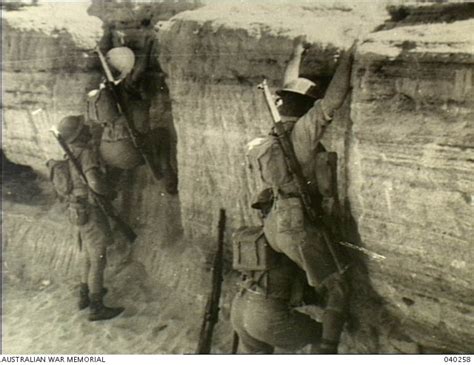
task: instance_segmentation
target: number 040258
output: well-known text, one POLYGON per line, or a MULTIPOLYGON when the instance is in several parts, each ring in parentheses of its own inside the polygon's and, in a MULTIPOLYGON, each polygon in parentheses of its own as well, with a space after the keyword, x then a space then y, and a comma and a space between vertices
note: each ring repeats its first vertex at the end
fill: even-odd
POLYGON ((445 356, 444 358, 444 362, 447 363, 470 363, 471 361, 471 356, 445 356))

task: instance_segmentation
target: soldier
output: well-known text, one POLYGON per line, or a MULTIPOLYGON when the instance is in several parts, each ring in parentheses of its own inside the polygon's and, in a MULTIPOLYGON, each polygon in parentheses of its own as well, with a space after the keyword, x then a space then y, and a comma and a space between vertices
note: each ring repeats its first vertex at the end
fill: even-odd
POLYGON ((70 181, 65 199, 67 203, 70 223, 78 228, 81 247, 82 270, 79 296, 79 311, 89 307, 90 311, 89 320, 93 321, 111 319, 123 312, 124 308, 120 307, 111 308, 103 305, 103 298, 107 291, 103 286, 106 263, 106 250, 108 245, 112 243, 112 232, 107 218, 104 213, 95 203, 90 194, 89 188, 98 194, 110 199, 114 197, 115 192, 108 188, 96 153, 90 144, 91 136, 89 128, 85 123, 83 115, 75 115, 63 118, 58 125, 58 130, 63 139, 67 144, 86 177, 89 185, 88 187, 75 169, 71 166, 72 162, 68 160, 70 181))
MULTIPOLYGON (((128 110, 128 116, 133 123, 133 128, 139 133, 139 142, 148 158, 155 177, 165 179, 165 187, 168 193, 177 194, 177 175, 171 163, 171 137, 168 129, 160 127, 151 129, 149 112, 151 104, 149 86, 150 81, 144 76, 150 60, 153 43, 150 38, 145 44, 145 51, 137 57, 131 49, 126 47, 115 47, 108 51, 106 55, 107 62, 113 71, 117 73, 117 79, 123 89, 124 101, 128 110)), ((89 93, 88 110, 90 119, 105 126, 102 136, 100 149, 101 155, 107 165, 121 169, 128 170, 137 166, 143 162, 138 152, 132 144, 125 118, 116 107, 116 103, 110 92, 102 88, 89 93)))
MULTIPOLYGON (((249 155, 251 164, 264 184, 270 188, 268 195, 269 210, 264 219, 264 236, 273 250, 284 255, 305 272, 307 281, 316 291, 318 295, 323 297, 325 302, 319 353, 337 353, 339 338, 346 318, 348 289, 346 282, 337 268, 334 258, 322 238, 320 230, 306 216, 299 189, 295 178, 288 170, 284 156, 276 136, 272 135, 258 139, 250 144, 249 155)), ((321 91, 315 83, 307 79, 299 77, 299 68, 304 50, 304 38, 300 37, 296 40, 292 57, 285 71, 283 88, 277 92, 281 98, 279 110, 303 174, 310 183, 309 188, 322 207, 329 209, 329 214, 334 214, 334 203, 337 199, 335 187, 331 189, 331 175, 320 161, 326 159, 328 155, 319 143, 336 110, 341 107, 349 90, 352 61, 352 50, 342 54, 335 74, 323 99, 321 91), (323 153, 323 159, 317 153, 323 153)), ((265 328, 251 333, 248 326, 249 333, 255 341, 265 342, 263 334, 265 328)), ((237 331, 244 341, 246 336, 239 326, 238 315, 234 317, 237 331)), ((293 330, 288 332, 288 342, 294 341, 293 330)), ((317 339, 309 342, 306 338, 306 343, 316 343, 317 339)), ((235 308, 234 313, 238 313, 241 308, 235 308)), ((270 342, 268 346, 280 346, 270 342)), ((245 305, 237 300, 236 304, 245 305)), ((316 329, 312 332, 316 335, 316 329)), ((243 322, 245 326, 249 323, 243 322)))

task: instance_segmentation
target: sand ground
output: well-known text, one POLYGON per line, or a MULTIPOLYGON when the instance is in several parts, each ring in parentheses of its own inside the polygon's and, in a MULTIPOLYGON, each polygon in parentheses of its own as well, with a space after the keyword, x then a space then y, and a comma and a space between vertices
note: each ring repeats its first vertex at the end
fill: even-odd
POLYGON ((113 292, 108 294, 105 301, 108 305, 123 305, 127 308, 122 315, 110 321, 88 322, 87 317, 87 310, 81 311, 77 310, 77 288, 63 284, 52 284, 44 283, 38 288, 26 288, 13 280, 9 280, 4 286, 2 321, 3 325, 3 353, 14 354, 66 354, 70 353, 105 354, 136 354, 193 353, 197 344, 196 334, 198 321, 192 321, 169 309, 161 310, 159 300, 144 302, 135 301, 131 298, 118 298, 113 292))

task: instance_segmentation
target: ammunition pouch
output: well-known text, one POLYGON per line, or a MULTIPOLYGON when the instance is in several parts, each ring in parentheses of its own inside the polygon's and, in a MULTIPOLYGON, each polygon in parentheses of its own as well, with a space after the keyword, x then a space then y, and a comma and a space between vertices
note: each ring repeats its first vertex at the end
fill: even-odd
POLYGON ((68 204, 68 219, 70 223, 76 226, 81 226, 86 224, 89 220, 90 213, 89 208, 87 202, 80 199, 72 199, 68 204))
POLYGON ((242 227, 235 232, 232 237, 233 259, 233 268, 238 271, 246 273, 256 271, 266 271, 275 265, 277 258, 277 254, 271 248, 266 239, 263 232, 263 227, 259 226, 257 227, 242 227))

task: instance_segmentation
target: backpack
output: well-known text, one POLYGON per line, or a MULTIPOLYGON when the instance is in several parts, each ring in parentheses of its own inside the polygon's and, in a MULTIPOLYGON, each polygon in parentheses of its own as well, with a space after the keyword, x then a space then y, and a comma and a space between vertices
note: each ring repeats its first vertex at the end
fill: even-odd
POLYGON ((85 224, 89 221, 89 211, 87 206, 83 202, 79 202, 72 199, 73 184, 70 169, 69 159, 61 160, 55 160, 51 159, 46 164, 49 170, 50 175, 50 179, 56 192, 58 195, 61 202, 67 204, 67 216, 70 223, 77 226, 81 226, 85 224))
POLYGON ((56 192, 60 198, 65 198, 69 197, 73 189, 73 185, 71 176, 69 163, 69 159, 61 160, 56 160, 50 159, 46 164, 49 170, 49 177, 51 181, 56 192))
POLYGON ((276 187, 287 184, 293 180, 291 174, 288 170, 283 152, 279 144, 277 136, 268 135, 267 136, 255 139, 248 144, 247 156, 250 168, 252 170, 257 174, 257 178, 261 180, 266 187, 276 187))

